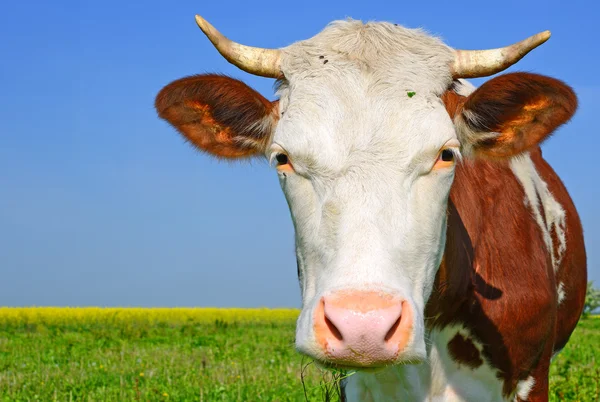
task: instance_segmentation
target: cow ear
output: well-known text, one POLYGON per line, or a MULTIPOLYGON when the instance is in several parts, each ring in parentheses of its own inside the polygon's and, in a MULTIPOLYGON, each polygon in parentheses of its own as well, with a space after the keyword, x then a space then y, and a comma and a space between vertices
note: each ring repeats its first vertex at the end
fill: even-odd
POLYGON ((467 97, 454 118, 461 144, 475 155, 494 159, 510 157, 535 147, 551 134, 554 130, 572 117, 577 107, 577 99, 573 90, 561 81, 549 77, 528 73, 512 73, 496 77, 486 82, 467 97))
POLYGON ((239 158, 248 157, 264 153, 278 119, 278 102, 270 102, 260 94, 242 82, 226 76, 209 74, 191 76, 174 81, 163 88, 156 97, 155 106, 159 116, 166 120, 199 149, 221 158, 239 158))

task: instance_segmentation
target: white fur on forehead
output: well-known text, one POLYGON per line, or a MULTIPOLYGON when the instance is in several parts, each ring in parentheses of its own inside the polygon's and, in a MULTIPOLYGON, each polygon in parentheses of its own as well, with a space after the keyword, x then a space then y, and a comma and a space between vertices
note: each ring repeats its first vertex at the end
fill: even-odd
POLYGON ((358 71, 367 79, 370 89, 375 89, 379 94, 381 90, 396 91, 400 90, 413 91, 422 95, 441 95, 452 81, 450 69, 450 64, 454 58, 453 50, 436 37, 430 35, 420 29, 411 29, 385 22, 364 22, 349 19, 344 21, 333 21, 321 32, 312 38, 295 43, 283 49, 282 69, 287 79, 314 77, 319 74, 326 75, 330 73, 346 74, 358 71))
POLYGON ((477 89, 472 83, 466 80, 461 78, 454 82, 454 90, 457 94, 462 96, 467 97, 477 89))

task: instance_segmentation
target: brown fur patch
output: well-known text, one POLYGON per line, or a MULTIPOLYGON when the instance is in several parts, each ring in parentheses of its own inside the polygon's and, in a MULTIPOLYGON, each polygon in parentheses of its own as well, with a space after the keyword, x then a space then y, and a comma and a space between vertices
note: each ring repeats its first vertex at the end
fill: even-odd
POLYGON ((480 357, 498 370, 499 377, 504 383, 504 394, 509 395, 515 390, 517 383, 531 375, 535 376, 537 393, 547 393, 547 380, 550 357, 555 349, 563 346, 574 329, 582 307, 586 274, 585 253, 581 226, 570 197, 551 168, 544 162, 537 150, 531 155, 539 173, 556 199, 566 211, 567 250, 556 276, 540 230, 528 207, 522 201, 525 195, 522 187, 505 161, 467 160, 457 165, 448 207, 448 222, 446 246, 443 260, 434 283, 434 290, 426 306, 426 324, 429 329, 440 328, 456 324, 465 327, 483 346, 480 357), (557 279, 563 281, 571 293, 560 306, 556 304, 557 279))
POLYGON ((443 94, 441 98, 448 113, 452 119, 459 113, 463 106, 463 105, 467 98, 458 94, 452 90, 448 90, 443 94))
MULTIPOLYGON (((484 345, 480 357, 496 368, 502 381, 504 394, 508 396, 515 391, 518 382, 533 375, 536 385, 530 396, 531 400, 548 400, 548 373, 551 355, 565 345, 576 325, 583 305, 586 283, 586 257, 581 224, 573 203, 560 179, 542 157, 540 149, 534 146, 530 151, 536 169, 566 213, 566 252, 555 274, 540 230, 528 207, 523 203, 524 191, 505 160, 466 160, 457 166, 448 206, 448 223, 446 247, 443 260, 435 280, 433 293, 426 306, 427 327, 431 329, 456 324, 466 327, 484 345), (557 285, 562 282, 566 292, 565 300, 557 307, 557 285)), ((553 97, 528 97, 529 101, 514 109, 513 119, 503 117, 502 126, 517 126, 521 128, 512 132, 512 136, 531 135, 537 138, 570 117, 576 106, 574 94, 557 116, 544 116, 560 107, 553 97)), ((458 114, 467 99, 449 90, 442 98, 451 118, 458 114)), ((462 339, 453 339, 450 346, 456 356, 460 355, 462 339)), ((565 88, 558 88, 557 93, 564 92, 565 88)))
POLYGON ((460 334, 456 334, 447 345, 450 356, 456 363, 465 365, 474 369, 480 367, 483 363, 483 361, 478 350, 471 339, 467 338, 460 334))
POLYGON ((207 74, 209 75, 197 75, 176 80, 163 88, 156 97, 155 106, 159 116, 170 123, 193 144, 198 148, 218 157, 229 158, 247 157, 263 152, 278 118, 278 102, 270 102, 257 92, 242 82, 225 76, 207 74))
POLYGON ((540 75, 528 73, 512 73, 499 76, 486 82, 466 99, 462 108, 463 119, 472 132, 496 133, 500 135, 484 138, 472 144, 477 154, 494 159, 510 157, 534 148, 560 126, 571 118, 577 107, 577 98, 572 89, 561 81, 540 75))

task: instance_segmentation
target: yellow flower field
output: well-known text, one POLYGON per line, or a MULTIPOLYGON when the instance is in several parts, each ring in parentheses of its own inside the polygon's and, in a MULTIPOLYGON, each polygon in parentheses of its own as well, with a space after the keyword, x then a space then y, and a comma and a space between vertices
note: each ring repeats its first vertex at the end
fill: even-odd
POLYGON ((0 307, 0 324, 19 325, 37 324, 50 325, 69 325, 110 323, 115 324, 137 322, 178 324, 183 323, 209 323, 217 320, 228 323, 237 322, 241 323, 264 322, 287 322, 295 320, 299 313, 299 309, 277 309, 257 308, 253 309, 231 308, 121 308, 81 307, 0 307))

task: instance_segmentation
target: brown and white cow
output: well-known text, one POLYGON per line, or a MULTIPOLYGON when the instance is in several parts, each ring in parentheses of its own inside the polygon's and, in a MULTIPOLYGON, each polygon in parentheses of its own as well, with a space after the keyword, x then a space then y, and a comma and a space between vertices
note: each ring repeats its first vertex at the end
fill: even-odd
POLYGON ((303 301, 296 334, 296 349, 326 366, 359 369, 345 381, 345 399, 355 401, 408 400, 481 401, 518 400, 547 401, 550 357, 564 347, 581 314, 586 282, 586 260, 580 220, 564 185, 542 157, 538 144, 574 114, 578 102, 571 88, 556 79, 530 73, 512 73, 493 78, 476 90, 461 78, 491 75, 508 67, 550 37, 548 31, 506 48, 480 51, 455 50, 423 32, 387 23, 367 23, 352 20, 333 22, 315 37, 278 50, 252 48, 229 41, 199 16, 197 23, 225 58, 247 72, 277 79, 278 101, 271 102, 241 82, 221 75, 199 75, 180 79, 166 86, 156 98, 157 111, 199 149, 221 158, 265 157, 275 165, 295 226, 298 272, 303 301))

